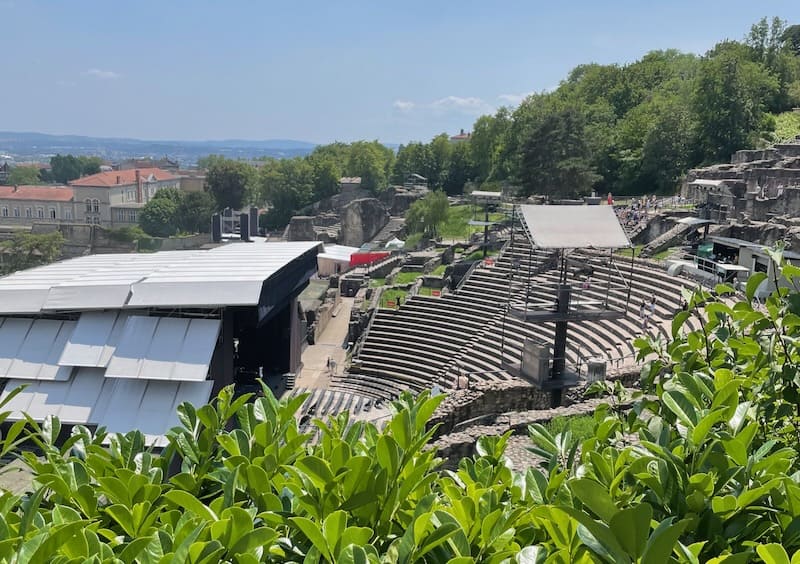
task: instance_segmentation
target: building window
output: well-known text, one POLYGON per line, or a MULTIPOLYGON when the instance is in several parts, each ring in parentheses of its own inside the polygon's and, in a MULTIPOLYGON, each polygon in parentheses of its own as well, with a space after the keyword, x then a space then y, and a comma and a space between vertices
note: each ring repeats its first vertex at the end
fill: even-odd
POLYGON ((94 217, 92 221, 93 224, 99 225, 100 223, 100 218, 98 217, 94 217))
POLYGON ((20 216, 20 212, 19 208, 14 207, 13 212, 14 217, 19 218, 20 216))
POLYGON ((121 222, 124 221, 124 210, 122 209, 117 209, 116 212, 117 220, 121 222))
POLYGON ((128 221, 132 223, 136 223, 137 220, 136 215, 136 210, 128 210, 128 221))
POLYGON ((92 205, 91 200, 87 198, 85 201, 86 208, 86 212, 91 212, 92 210, 92 205))
POLYGON ((92 212, 96 212, 95 213, 99 212, 99 200, 97 199, 93 199, 91 203, 92 203, 92 212))
POLYGON ((130 189, 126 191, 125 200, 125 201, 130 202, 132 202, 136 200, 136 194, 135 190, 131 189, 130 189))
POLYGON ((72 210, 70 209, 65 209, 64 212, 64 219, 67 220, 71 220, 73 219, 72 214, 72 210))
POLYGON ((2 210, 2 216, 4 217, 8 217, 9 215, 9 211, 8 207, 3 207, 2 210))
POLYGON ((32 218, 32 209, 30 208, 25 208, 25 214, 26 218, 32 218))
POLYGON ((45 218, 44 217, 44 209, 42 208, 37 208, 37 217, 41 219, 45 218))
POLYGON ((55 220, 57 217, 56 209, 54 208, 49 208, 49 218, 55 220))
POLYGON ((151 185, 148 190, 149 190, 149 195, 151 198, 155 195, 156 191, 156 187, 151 185))

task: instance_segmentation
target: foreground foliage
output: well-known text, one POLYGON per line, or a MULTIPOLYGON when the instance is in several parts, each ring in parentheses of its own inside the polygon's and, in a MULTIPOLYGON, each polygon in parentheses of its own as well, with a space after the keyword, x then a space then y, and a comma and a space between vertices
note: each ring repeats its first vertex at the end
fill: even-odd
POLYGON ((800 477, 797 460, 800 425, 797 364, 800 360, 800 267, 783 265, 787 287, 776 291, 762 306, 751 300, 764 275, 755 275, 747 285, 747 299, 731 305, 728 286, 686 295, 690 306, 673 320, 673 342, 637 341, 643 361, 643 392, 628 411, 619 407, 630 400, 620 386, 603 385, 610 401, 596 412, 589 438, 575 439, 568 425, 556 434, 541 425, 531 425, 532 450, 544 460, 542 467, 516 472, 504 452, 509 436, 481 438, 474 457, 461 460, 456 471, 443 470, 429 444, 433 431, 426 426, 441 397, 403 395, 394 405, 395 413, 382 430, 342 414, 325 422, 316 420, 307 432, 295 416, 305 398, 277 401, 266 388, 264 397, 235 399, 228 388, 210 406, 180 406, 180 425, 169 433, 169 445, 159 457, 145 448, 142 434, 111 435, 77 426, 63 445, 56 440, 62 429, 57 419, 12 425, 0 443, 0 456, 15 452, 35 471, 35 489, 27 496, 0 495, 0 560, 7 562, 332 562, 569 563, 576 562, 787 563, 800 561, 800 477), (27 427, 44 455, 17 451, 27 427), (688 333, 683 324, 694 314, 706 320, 699 330, 688 333))

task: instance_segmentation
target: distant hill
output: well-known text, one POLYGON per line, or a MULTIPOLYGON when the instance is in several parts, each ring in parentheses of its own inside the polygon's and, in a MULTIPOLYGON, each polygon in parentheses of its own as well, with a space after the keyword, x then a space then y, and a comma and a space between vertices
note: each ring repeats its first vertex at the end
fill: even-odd
POLYGON ((155 141, 126 138, 109 138, 69 135, 55 135, 31 132, 0 132, 0 154, 9 155, 19 161, 36 160, 44 161, 54 154, 97 155, 111 161, 137 157, 147 157, 158 158, 166 156, 180 162, 182 166, 191 166, 201 157, 211 154, 217 154, 236 159, 252 159, 260 157, 287 158, 306 155, 312 151, 316 145, 309 142, 279 139, 269 140, 236 140, 180 141, 182 140, 155 141))

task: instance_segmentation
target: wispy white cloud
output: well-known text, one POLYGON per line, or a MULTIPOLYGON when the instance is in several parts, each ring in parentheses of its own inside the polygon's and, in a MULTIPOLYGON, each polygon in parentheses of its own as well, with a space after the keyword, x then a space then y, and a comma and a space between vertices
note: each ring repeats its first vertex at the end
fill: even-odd
POLYGON ((514 106, 518 105, 526 98, 533 93, 531 92, 525 92, 527 93, 515 94, 502 94, 498 96, 498 100, 503 103, 509 105, 514 106))
POLYGON ((493 106, 481 98, 475 97, 463 97, 451 95, 430 102, 420 103, 407 100, 394 100, 393 107, 398 110, 408 113, 412 111, 418 112, 439 114, 450 113, 458 113, 477 116, 486 113, 490 113, 494 111, 493 106))
POLYGON ((401 111, 409 111, 415 108, 415 103, 410 101, 404 100, 395 100, 393 103, 393 107, 401 111))
POLYGON ((453 96, 451 95, 437 100, 431 103, 431 107, 448 110, 458 110, 470 113, 475 111, 482 112, 489 106, 485 101, 480 98, 474 97, 465 97, 453 96))
POLYGON ((83 73, 85 75, 104 80, 110 80, 120 78, 121 74, 113 71, 107 70, 103 70, 95 68, 91 68, 83 73))

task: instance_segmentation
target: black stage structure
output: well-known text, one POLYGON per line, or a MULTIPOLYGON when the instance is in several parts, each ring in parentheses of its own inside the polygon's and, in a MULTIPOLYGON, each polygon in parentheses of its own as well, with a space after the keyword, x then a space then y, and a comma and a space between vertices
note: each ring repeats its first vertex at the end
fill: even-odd
MULTIPOLYGON (((621 318, 626 314, 630 301, 630 284, 616 265, 614 249, 630 248, 631 244, 611 206, 564 206, 518 205, 513 208, 509 248, 513 248, 515 237, 525 236, 530 243, 527 269, 522 268, 519 260, 514 258, 508 278, 508 293, 503 315, 500 358, 502 369, 551 393, 551 406, 561 406, 563 390, 577 384, 580 375, 566 366, 566 350, 569 324, 573 322, 621 318), (552 344, 526 339, 517 359, 506 357, 506 324, 509 316, 527 322, 555 322, 555 332, 552 344), (551 255, 539 268, 533 268, 533 253, 538 250, 550 251, 551 255), (558 282, 549 283, 535 277, 558 267, 558 282), (605 279, 599 284, 591 280, 596 266, 604 269, 605 279)), ((629 269, 633 271, 633 252, 629 269)))

